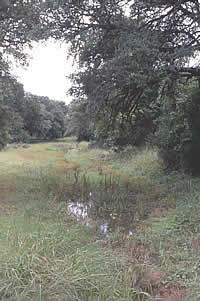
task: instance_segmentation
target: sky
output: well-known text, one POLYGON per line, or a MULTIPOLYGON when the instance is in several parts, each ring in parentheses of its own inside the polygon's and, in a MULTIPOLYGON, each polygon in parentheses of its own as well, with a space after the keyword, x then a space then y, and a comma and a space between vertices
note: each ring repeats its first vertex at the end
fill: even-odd
MULTIPOLYGON (((66 94, 71 85, 70 80, 66 78, 72 73, 75 68, 73 65, 73 59, 69 57, 68 52, 68 48, 66 44, 63 44, 50 40, 44 44, 45 43, 35 43, 32 50, 29 50, 28 52, 32 58, 30 61, 29 66, 25 68, 21 66, 13 66, 13 74, 17 76, 19 82, 21 82, 24 86, 24 91, 41 96, 47 96, 51 99, 63 101, 67 104, 72 100, 70 96, 66 94)), ((190 62, 190 65, 194 65, 194 60, 190 62)), ((195 60, 196 64, 198 62, 195 60)))
POLYGON ((31 57, 30 61, 29 66, 25 68, 21 66, 13 66, 13 74, 17 76, 18 80, 24 85, 24 91, 41 96, 47 96, 51 99, 62 101, 69 103, 71 100, 70 96, 66 95, 67 91, 70 87, 71 83, 67 78, 73 70, 72 58, 69 57, 67 51, 67 45, 52 41, 49 41, 45 43, 35 43, 32 50, 27 50, 31 57))

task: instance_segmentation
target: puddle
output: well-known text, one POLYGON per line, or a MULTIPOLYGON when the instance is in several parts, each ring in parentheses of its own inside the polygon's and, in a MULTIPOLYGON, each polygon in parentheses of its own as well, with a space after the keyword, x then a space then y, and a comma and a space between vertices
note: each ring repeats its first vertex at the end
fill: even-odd
POLYGON ((101 224, 99 227, 99 231, 106 236, 107 234, 108 236, 108 223, 103 223, 105 224, 101 224))
MULTIPOLYGON (((92 216, 90 216, 89 210, 93 208, 94 206, 93 202, 91 201, 86 205, 80 202, 75 202, 69 201, 67 204, 67 209, 69 214, 77 220, 79 221, 83 221, 90 217, 92 218, 92 216)), ((109 230, 109 223, 98 219, 97 222, 97 230, 102 234, 107 237, 110 233, 111 234, 109 230)), ((90 222, 86 222, 86 226, 88 227, 92 227, 92 225, 90 222)), ((94 220, 94 217, 93 218, 94 220)))
POLYGON ((129 236, 130 236, 134 235, 130 229, 130 225, 129 221, 127 224, 127 219, 125 220, 118 218, 120 219, 117 218, 115 214, 110 214, 107 219, 102 217, 94 216, 92 213, 92 209, 96 207, 93 201, 89 201, 88 204, 84 204, 80 202, 76 202, 70 201, 68 202, 67 203, 67 209, 69 214, 78 221, 86 221, 86 226, 92 228, 94 224, 91 222, 87 222, 87 219, 91 218, 91 220, 95 221, 95 225, 98 232, 108 239, 111 235, 116 229, 117 228, 121 228, 120 232, 124 232, 125 233, 129 236))
POLYGON ((68 213, 72 216, 78 220, 85 220, 88 216, 88 208, 91 208, 92 206, 92 204, 85 205, 79 202, 75 202, 69 201, 67 206, 68 210, 68 213))

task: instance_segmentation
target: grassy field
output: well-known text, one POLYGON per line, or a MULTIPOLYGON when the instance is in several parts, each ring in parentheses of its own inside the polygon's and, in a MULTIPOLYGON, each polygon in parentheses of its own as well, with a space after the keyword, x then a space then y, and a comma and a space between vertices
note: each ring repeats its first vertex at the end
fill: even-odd
POLYGON ((190 177, 180 172, 167 174, 159 160, 155 149, 136 149, 129 147, 119 154, 102 149, 90 148, 86 142, 77 144, 74 138, 69 138, 62 141, 34 144, 27 148, 20 146, 16 148, 12 146, 0 153, 0 207, 0 300, 7 300, 149 300, 200 300, 200 179, 190 177), (82 207, 87 206, 88 211, 87 216, 76 219, 68 210, 68 202, 78 202, 82 207), (107 232, 103 234, 100 228, 105 224, 107 232))

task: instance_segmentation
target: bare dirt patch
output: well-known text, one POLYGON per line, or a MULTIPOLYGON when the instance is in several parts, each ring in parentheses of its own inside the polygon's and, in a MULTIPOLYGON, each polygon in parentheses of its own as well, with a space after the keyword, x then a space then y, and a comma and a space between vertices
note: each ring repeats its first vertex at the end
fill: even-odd
POLYGON ((136 287, 139 286, 141 290, 142 290, 149 293, 154 301, 158 300, 169 301, 184 301, 188 293, 186 289, 181 289, 178 285, 176 286, 175 284, 170 286, 168 285, 163 284, 163 283, 167 278, 164 272, 160 270, 160 269, 153 265, 143 264, 142 269, 138 268, 139 269, 134 270, 133 266, 129 267, 128 271, 131 277, 130 279, 132 283, 132 287, 136 287))
POLYGON ((145 285, 152 294, 155 290, 157 291, 160 285, 161 280, 165 279, 164 278, 164 274, 163 272, 159 270, 154 267, 147 266, 146 268, 145 266, 145 270, 143 274, 143 280, 145 285))
POLYGON ((181 289, 177 286, 168 286, 163 284, 163 281, 166 280, 166 276, 164 272, 153 266, 148 266, 145 268, 146 270, 142 275, 145 286, 148 290, 149 293, 153 296, 154 296, 154 300, 173 301, 184 301, 187 294, 187 290, 185 289, 181 289))
POLYGON ((186 290, 181 290, 174 288, 166 288, 161 286, 158 293, 156 298, 154 300, 171 301, 184 301, 186 300, 187 292, 186 290))
MULTIPOLYGON (((149 246, 144 243, 134 240, 129 242, 128 246, 124 249, 125 253, 129 256, 131 262, 137 266, 143 267, 135 273, 130 268, 130 271, 133 275, 131 279, 132 283, 133 283, 133 287, 138 286, 143 290, 147 292, 152 296, 152 300, 175 301, 182 301, 186 300, 187 293, 189 292, 185 289, 181 288, 178 283, 167 283, 167 276, 165 272, 156 265, 156 261, 154 257, 156 256, 149 246)), ((198 248, 200 245, 200 235, 199 239, 195 241, 195 247, 198 243, 198 248)), ((159 210, 159 215, 162 214, 159 210)))

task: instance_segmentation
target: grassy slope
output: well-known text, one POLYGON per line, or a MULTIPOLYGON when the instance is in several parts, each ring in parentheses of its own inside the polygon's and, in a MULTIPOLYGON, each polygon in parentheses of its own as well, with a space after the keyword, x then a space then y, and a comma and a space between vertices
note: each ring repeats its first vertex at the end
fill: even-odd
POLYGON ((139 150, 128 149, 120 154, 111 154, 105 150, 93 149, 89 150, 86 143, 79 144, 77 149, 74 140, 64 142, 36 144, 27 149, 20 148, 7 150, 0 153, 0 187, 1 191, 0 236, 0 270, 1 274, 0 291, 8 301, 10 296, 17 296, 17 300, 90 300, 136 300, 146 292, 155 299, 161 297, 165 300, 178 300, 183 296, 188 296, 189 300, 200 300, 199 272, 200 268, 200 231, 199 227, 200 199, 200 182, 198 178, 194 179, 179 173, 166 175, 163 171, 155 150, 139 150), (91 190, 97 204, 96 215, 106 216, 115 232, 107 244, 98 238, 96 227, 88 228, 82 223, 77 223, 66 213, 66 205, 63 201, 73 198, 82 200, 91 190))

